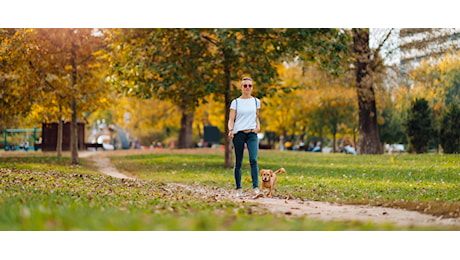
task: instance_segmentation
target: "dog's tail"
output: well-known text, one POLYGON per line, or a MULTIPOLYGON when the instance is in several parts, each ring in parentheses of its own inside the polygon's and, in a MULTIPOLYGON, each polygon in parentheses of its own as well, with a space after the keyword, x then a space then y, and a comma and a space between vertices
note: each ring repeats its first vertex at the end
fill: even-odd
POLYGON ((278 170, 273 173, 275 174, 282 173, 286 173, 286 172, 284 168, 282 168, 278 169, 278 170))

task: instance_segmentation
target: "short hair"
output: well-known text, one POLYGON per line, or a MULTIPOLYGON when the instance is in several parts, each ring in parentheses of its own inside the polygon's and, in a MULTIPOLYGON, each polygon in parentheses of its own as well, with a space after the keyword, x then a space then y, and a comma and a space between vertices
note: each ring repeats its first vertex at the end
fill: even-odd
POLYGON ((243 77, 241 83, 241 85, 243 81, 247 80, 252 82, 252 79, 249 77, 243 77))

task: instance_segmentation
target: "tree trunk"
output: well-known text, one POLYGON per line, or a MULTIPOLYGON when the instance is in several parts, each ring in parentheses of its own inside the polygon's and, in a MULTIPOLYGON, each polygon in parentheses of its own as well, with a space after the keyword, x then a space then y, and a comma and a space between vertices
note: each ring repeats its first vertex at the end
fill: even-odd
POLYGON ((323 144, 323 130, 324 129, 320 128, 319 135, 320 148, 320 152, 322 152, 323 144))
POLYGON ((229 91, 226 91, 225 96, 225 131, 224 136, 225 156, 225 160, 224 167, 229 168, 233 167, 233 156, 232 158, 233 150, 233 145, 232 140, 228 137, 228 133, 229 129, 228 128, 229 112, 229 108, 232 100, 230 96, 229 91))
POLYGON ((193 130, 192 126, 194 117, 194 111, 190 112, 186 107, 181 107, 182 113, 181 122, 181 126, 179 134, 178 146, 180 149, 187 148, 193 148, 193 130))
MULTIPOLYGON (((233 167, 233 160, 232 156, 233 152, 233 144, 231 140, 228 136, 228 132, 229 108, 231 104, 232 99, 230 95, 231 91, 231 75, 230 66, 228 62, 224 62, 225 84, 224 96, 225 96, 225 131, 224 135, 225 157, 224 167, 229 168, 233 167)), ((224 55, 225 57, 225 52, 224 55)))
MULTIPOLYGON (((78 151, 78 138, 77 107, 77 101, 75 95, 75 91, 72 91, 71 109, 72 113, 71 118, 71 132, 70 136, 71 162, 73 164, 79 164, 78 151)), ((76 45, 72 44, 71 56, 72 74, 72 89, 76 88, 77 82, 77 76, 76 53, 76 45)))
POLYGON ((356 149, 357 145, 357 132, 358 132, 356 128, 353 128, 353 145, 356 149))
POLYGON ((372 69, 372 57, 369 45, 369 29, 358 29, 352 29, 353 35, 353 50, 356 55, 355 67, 356 71, 356 79, 358 99, 359 115, 359 139, 358 154, 382 154, 382 147, 379 135, 377 121, 377 114, 375 97, 375 93, 373 88, 372 69))
POLYGON ((70 140, 71 146, 71 158, 72 164, 79 164, 78 151, 78 137, 77 110, 77 106, 76 104, 77 102, 75 97, 72 97, 71 106, 72 113, 71 128, 71 136, 70 140))
POLYGON ((336 145, 336 132, 334 132, 333 135, 333 147, 332 152, 335 153, 337 152, 336 145))
POLYGON ((57 139, 57 143, 56 147, 57 155, 58 157, 62 157, 62 151, 63 133, 63 122, 61 112, 62 108, 60 104, 59 109, 60 111, 59 115, 58 128, 57 139))

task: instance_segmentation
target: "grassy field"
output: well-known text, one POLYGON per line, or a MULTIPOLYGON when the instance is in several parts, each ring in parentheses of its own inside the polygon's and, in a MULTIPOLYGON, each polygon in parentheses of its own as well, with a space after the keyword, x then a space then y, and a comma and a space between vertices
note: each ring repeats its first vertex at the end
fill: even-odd
MULTIPOLYGON (((316 153, 261 151, 259 158, 259 165, 261 169, 265 168, 275 170, 283 166, 288 172, 279 176, 278 195, 311 200, 358 204, 383 205, 414 210, 446 217, 460 217, 460 156, 436 154, 412 155, 404 154, 400 155, 356 156, 341 154, 322 154, 316 153)), ((233 185, 232 169, 222 169, 223 160, 221 154, 215 154, 178 156, 174 154, 156 154, 131 156, 114 159, 117 168, 129 175, 144 179, 167 182, 182 182, 187 183, 198 182, 204 185, 212 185, 232 189, 233 185)), ((251 187, 250 183, 248 162, 243 162, 246 167, 243 177, 247 190, 251 187)))
MULTIPOLYGON (((0 230, 434 230, 434 228, 401 228, 389 224, 383 225, 354 222, 328 222, 314 221, 307 218, 277 217, 248 203, 220 201, 195 195, 179 188, 173 190, 165 184, 170 182, 207 185, 233 189, 232 170, 223 168, 223 157, 221 152, 201 154, 198 149, 196 154, 161 153, 113 157, 112 161, 121 172, 142 180, 121 180, 102 175, 97 172, 89 160, 82 158, 80 166, 71 166, 68 158, 27 156, 0 157, 0 230)), ((339 154, 317 154, 298 152, 261 151, 259 158, 260 168, 277 169, 284 166, 288 173, 279 176, 278 195, 284 197, 292 197, 311 200, 358 204, 380 205, 410 209, 446 217, 459 217, 460 159, 459 155, 442 155, 438 154, 410 155, 355 156, 339 154)), ((251 188, 246 160, 243 175, 245 189, 251 188)))

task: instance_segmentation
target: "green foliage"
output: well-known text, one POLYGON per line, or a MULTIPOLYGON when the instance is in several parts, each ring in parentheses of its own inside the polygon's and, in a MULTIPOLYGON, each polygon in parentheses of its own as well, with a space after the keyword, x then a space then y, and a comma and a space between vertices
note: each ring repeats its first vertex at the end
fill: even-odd
MULTIPOLYGON (((212 81, 218 87, 217 91, 220 93, 226 93, 233 97, 241 94, 238 85, 243 75, 250 76, 257 85, 253 94, 261 98, 265 96, 274 94, 277 89, 276 82, 278 74, 275 68, 282 53, 278 47, 280 29, 261 28, 253 29, 249 28, 237 29, 231 29, 221 28, 219 29, 200 29, 199 32, 202 39, 208 43, 208 47, 212 50, 213 57, 215 64, 212 81)), ((224 100, 224 96, 215 96, 220 100, 224 100)))
POLYGON ((386 108, 382 108, 382 118, 384 118, 384 123, 379 126, 379 131, 382 142, 390 144, 397 143, 407 143, 407 142, 403 127, 403 121, 395 109, 386 108))
MULTIPOLYGON (((120 30, 118 39, 112 45, 116 83, 121 83, 120 89, 125 93, 147 98, 156 95, 160 98, 170 99, 180 106, 194 107, 205 100, 210 93, 222 93, 227 90, 227 81, 238 81, 244 73, 250 75, 258 85, 258 94, 261 98, 273 91, 270 85, 275 82, 277 74, 275 65, 282 54, 280 47, 279 29, 220 29, 138 29, 120 30)), ((238 91, 237 87, 234 91, 238 91)))
POLYGON ((187 29, 126 29, 121 31, 120 36, 112 45, 112 55, 115 61, 114 72, 114 79, 120 90, 126 94, 133 95, 144 98, 149 98, 154 95, 161 99, 169 99, 179 106, 192 108, 198 105, 203 98, 209 94, 210 90, 205 83, 209 80, 211 71, 209 54, 205 44, 195 32, 187 29))
POLYGON ((405 130, 409 143, 409 150, 418 153, 422 153, 427 152, 429 142, 433 134, 432 111, 429 106, 427 100, 423 98, 418 98, 412 103, 412 107, 409 109, 405 125, 405 130))
POLYGON ((457 61, 450 70, 445 73, 444 80, 446 81, 445 85, 445 99, 446 105, 448 105, 452 103, 457 103, 457 105, 460 101, 460 63, 458 63, 458 58, 457 61))
POLYGON ((440 129, 440 136, 441 144, 444 150, 444 153, 460 153, 460 109, 459 105, 455 103, 451 103, 448 108, 443 114, 441 118, 440 129))
POLYGON ((337 76, 346 73, 350 59, 350 46, 352 42, 351 35, 345 30, 334 28, 291 28, 285 30, 282 35, 286 40, 283 45, 287 53, 293 55, 290 57, 298 57, 303 60, 308 64, 316 64, 323 70, 327 71, 333 75, 337 76))
POLYGON ((411 95, 425 98, 429 101, 430 105, 433 109, 436 116, 440 116, 441 112, 452 103, 458 103, 460 100, 460 63, 458 54, 446 53, 439 62, 431 62, 427 60, 422 62, 420 66, 410 71, 411 78, 413 81, 414 85, 411 89, 411 95))

